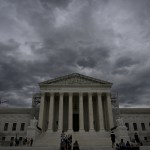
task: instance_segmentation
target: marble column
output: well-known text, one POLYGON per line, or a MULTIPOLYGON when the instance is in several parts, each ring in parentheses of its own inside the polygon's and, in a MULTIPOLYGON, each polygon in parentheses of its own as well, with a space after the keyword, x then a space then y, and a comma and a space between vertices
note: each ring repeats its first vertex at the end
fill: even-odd
POLYGON ((49 114, 49 121, 48 130, 53 131, 53 121, 54 113, 53 115, 54 111, 54 93, 50 93, 50 101, 49 114))
POLYGON ((40 106, 39 117, 38 126, 42 129, 40 130, 44 131, 44 113, 45 109, 44 111, 45 107, 45 93, 41 93, 41 99, 40 106))
POLYGON ((109 126, 110 130, 113 126, 114 128, 113 119, 112 108, 111 99, 110 95, 111 97, 110 93, 107 93, 107 106, 108 110, 107 108, 108 112, 109 126))
POLYGON ((99 120, 99 124, 100 128, 99 126, 100 131, 103 130, 104 130, 104 123, 103 110, 102 104, 101 93, 98 93, 98 106, 99 120))
POLYGON ((59 110, 58 123, 58 130, 62 131, 63 129, 63 93, 60 93, 59 104, 59 110))
POLYGON ((72 131, 73 126, 72 121, 73 123, 73 93, 69 93, 69 116, 68 129, 70 131, 72 131))
POLYGON ((88 93, 88 99, 89 113, 89 130, 94 130, 94 125, 93 122, 94 124, 93 115, 93 108, 92 97, 92 93, 88 93))
POLYGON ((84 122, 83 109, 83 93, 79 93, 79 130, 82 131, 84 130, 84 122))

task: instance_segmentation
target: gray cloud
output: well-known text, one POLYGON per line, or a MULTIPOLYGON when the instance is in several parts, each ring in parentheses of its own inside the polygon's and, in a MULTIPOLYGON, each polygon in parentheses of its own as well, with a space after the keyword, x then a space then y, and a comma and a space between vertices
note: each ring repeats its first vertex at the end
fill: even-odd
POLYGON ((50 0, 40 0, 41 3, 43 7, 47 9, 51 9, 52 7, 56 7, 65 8, 69 3, 70 2, 72 1, 70 0, 60 0, 58 1, 54 0, 48 1, 50 0))
POLYGON ((133 65, 138 63, 140 61, 136 60, 135 60, 129 57, 122 57, 117 60, 116 61, 116 66, 114 67, 118 68, 125 67, 129 67, 133 65))
POLYGON ((126 0, 128 1, 118 0, 111 1, 109 0, 96 0, 92 1, 86 0, 62 0, 58 1, 54 0, 37 0, 33 1, 29 0, 24 1, 16 0, 1 0, 0 3, 0 60, 0 95, 9 100, 9 106, 20 106, 29 107, 31 104, 32 93, 39 90, 37 83, 45 80, 74 72, 78 72, 101 79, 110 81, 114 83, 113 91, 119 93, 121 106, 132 106, 150 106, 149 99, 150 95, 148 90, 150 86, 149 78, 150 70, 149 50, 150 46, 149 40, 150 38, 150 18, 149 16, 150 12, 149 8, 150 4, 149 0, 142 1, 140 0, 126 0))

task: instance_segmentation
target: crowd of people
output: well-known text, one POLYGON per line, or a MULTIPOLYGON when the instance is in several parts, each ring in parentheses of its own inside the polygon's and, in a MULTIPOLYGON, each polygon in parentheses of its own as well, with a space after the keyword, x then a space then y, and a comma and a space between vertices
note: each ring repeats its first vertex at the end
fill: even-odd
MULTIPOLYGON (((72 148, 72 135, 67 135, 63 132, 65 131, 62 131, 61 138, 60 146, 60 150, 71 150, 72 148)), ((76 140, 73 145, 73 150, 79 150, 79 145, 77 140, 76 140)))
POLYGON ((23 141, 23 145, 29 147, 29 146, 32 147, 33 142, 33 138, 28 138, 26 137, 23 141))
POLYGON ((23 141, 22 143, 18 138, 16 138, 11 140, 10 142, 10 146, 17 146, 21 145, 29 147, 32 147, 33 142, 33 138, 28 138, 26 137, 23 141))
POLYGON ((115 145, 116 139, 115 141, 116 137, 113 131, 112 130, 111 134, 112 148, 115 148, 115 150, 139 150, 139 147, 143 145, 139 138, 137 133, 134 134, 134 138, 131 142, 127 141, 126 144, 122 138, 121 141, 115 145))
POLYGON ((130 142, 128 141, 125 143, 123 140, 122 138, 119 144, 117 142, 116 145, 115 150, 139 150, 140 143, 136 143, 135 141, 130 142))
MULTIPOLYGON (((113 131, 111 133, 112 148, 114 148, 116 150, 139 150, 139 147, 143 145, 139 138, 137 133, 134 134, 134 138, 131 142, 127 141, 126 144, 122 138, 121 141, 118 143, 116 143, 116 137, 113 131)), ((72 135, 67 135, 63 132, 65 131, 62 131, 61 138, 60 146, 60 150, 71 150, 72 148, 72 135)), ((73 145, 73 150, 79 150, 79 145, 77 140, 76 140, 73 145)))

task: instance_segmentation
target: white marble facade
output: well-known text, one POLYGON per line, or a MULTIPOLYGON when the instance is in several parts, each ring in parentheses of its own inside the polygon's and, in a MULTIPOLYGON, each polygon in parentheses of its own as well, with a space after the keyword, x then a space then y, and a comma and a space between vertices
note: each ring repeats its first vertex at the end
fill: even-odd
POLYGON ((10 141, 12 137, 14 140, 17 135, 17 138, 22 139, 26 137, 27 135, 27 129, 30 124, 30 120, 32 117, 32 109, 30 108, 0 108, 0 141, 2 141, 4 137, 5 141, 10 141), (13 124, 16 124, 16 126, 13 130, 13 124), (24 127, 21 128, 22 123, 24 127), (8 124, 7 128, 6 125, 6 124, 8 124))
POLYGON ((46 130, 50 130, 52 132, 58 132, 64 130, 64 131, 81 132, 85 131, 88 132, 93 130, 99 132, 103 130, 109 131, 113 126, 113 120, 111 102, 110 91, 112 84, 108 82, 92 78, 78 74, 73 74, 66 76, 52 80, 47 81, 40 83, 41 95, 41 101, 39 117, 39 126, 44 133, 46 130))
POLYGON ((127 130, 128 130, 128 134, 130 138, 130 140, 134 139, 134 135, 136 132, 139 136, 141 141, 146 145, 150 145, 150 108, 121 108, 120 111, 121 116, 123 119, 125 125, 128 125, 127 130), (137 128, 134 127, 134 123, 137 127, 137 128))
MULTIPOLYGON (((43 82, 39 84, 40 88, 41 97, 40 102, 40 107, 35 109, 36 108, 0 108, 0 140, 5 139, 6 141, 10 141, 10 139, 17 136, 23 139, 27 136, 32 136, 31 133, 36 135, 35 142, 45 145, 48 143, 50 145, 59 145, 60 133, 63 129, 67 134, 73 134, 73 140, 80 140, 80 145, 87 145, 92 142, 93 145, 110 145, 110 129, 115 126, 114 117, 112 112, 111 95, 111 89, 112 83, 75 73, 65 76, 43 82), (34 133, 35 129, 31 132, 32 128, 30 124, 31 118, 32 120, 36 111, 37 116, 35 117, 38 121, 38 127, 41 128, 41 135, 34 133), (11 129, 14 123, 17 123, 15 132, 11 129), (8 128, 5 132, 4 128, 6 123, 8 123, 8 128), (21 124, 24 123, 24 129, 25 130, 21 131, 21 124)), ((134 138, 134 132, 138 133, 142 141, 150 141, 150 109, 138 108, 135 109, 131 108, 120 108, 120 114, 124 124, 129 126, 128 134, 131 140, 134 138), (137 130, 134 130, 133 123, 137 125, 137 130), (144 123, 145 128, 146 129, 142 128, 144 123)))

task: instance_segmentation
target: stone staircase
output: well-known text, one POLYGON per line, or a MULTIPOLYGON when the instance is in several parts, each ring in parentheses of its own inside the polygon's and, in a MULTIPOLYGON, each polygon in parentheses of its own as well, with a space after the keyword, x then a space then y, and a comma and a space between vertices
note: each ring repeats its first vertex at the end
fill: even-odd
MULTIPOLYGON (((103 147, 107 146, 111 147, 111 145, 110 134, 107 132, 91 132, 89 135, 89 132, 84 132, 80 133, 78 132, 69 133, 73 136, 72 137, 73 144, 76 139, 81 147, 83 145, 88 147, 91 146, 95 146, 93 147, 99 146, 97 147, 101 146, 105 146, 103 147)), ((59 145, 60 145, 60 138, 61 132, 51 132, 51 134, 48 130, 47 132, 43 133, 37 137, 38 138, 34 141, 33 146, 40 147, 38 146, 42 147, 40 146, 44 147, 47 147, 52 146, 50 147, 55 147, 59 145)), ((68 132, 67 134, 69 134, 68 132)))
MULTIPOLYGON (((79 144, 80 150, 113 150, 111 147, 110 133, 108 132, 97 132, 91 131, 89 135, 89 132, 78 132, 66 133, 67 135, 70 134, 72 135, 72 138, 73 144, 75 140, 77 140, 79 144)), ((52 132, 48 131, 39 135, 33 143, 33 147, 26 147, 22 146, 18 147, 0 147, 0 150, 60 150, 60 138, 61 132, 52 132)))
MULTIPOLYGON (((60 150, 59 147, 0 147, 0 150, 60 150)), ((115 150, 113 149, 109 146, 99 146, 93 147, 95 146, 91 147, 93 146, 84 146, 80 147, 80 150, 115 150)))
MULTIPOLYGON (((59 147, 0 147, 0 150, 60 150, 59 147)), ((109 146, 101 146, 97 147, 99 146, 91 147, 93 146, 86 147, 88 146, 84 146, 80 147, 80 150, 115 150, 113 149, 109 146)), ((142 146, 141 145, 140 150, 150 150, 150 146, 142 146)))

